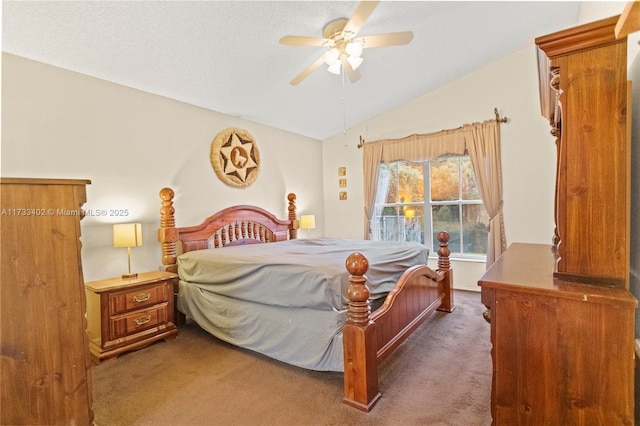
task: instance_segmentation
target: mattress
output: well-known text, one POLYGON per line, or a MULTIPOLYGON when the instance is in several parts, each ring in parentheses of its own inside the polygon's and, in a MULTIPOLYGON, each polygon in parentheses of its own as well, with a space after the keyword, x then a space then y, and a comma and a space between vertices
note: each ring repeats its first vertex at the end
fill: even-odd
POLYGON ((349 254, 357 251, 365 255, 370 262, 366 276, 372 299, 382 299, 392 290, 403 272, 412 266, 427 263, 429 251, 426 247, 417 243, 320 238, 316 239, 300 239, 264 244, 258 244, 203 250, 186 253, 178 257, 178 272, 180 279, 178 308, 211 334, 232 344, 259 352, 270 357, 304 368, 316 370, 342 371, 342 326, 346 318, 348 279, 345 262, 349 254))

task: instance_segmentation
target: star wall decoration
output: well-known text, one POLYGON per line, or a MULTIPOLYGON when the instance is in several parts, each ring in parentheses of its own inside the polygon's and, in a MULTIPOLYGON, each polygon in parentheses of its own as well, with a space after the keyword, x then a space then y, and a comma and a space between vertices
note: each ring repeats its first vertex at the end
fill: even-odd
POLYGON ((211 151, 210 158, 212 166, 219 179, 229 186, 237 188, 245 188, 252 184, 257 179, 260 163, 260 158, 258 149, 254 139, 246 130, 234 128, 228 128, 216 135, 211 145, 211 151))

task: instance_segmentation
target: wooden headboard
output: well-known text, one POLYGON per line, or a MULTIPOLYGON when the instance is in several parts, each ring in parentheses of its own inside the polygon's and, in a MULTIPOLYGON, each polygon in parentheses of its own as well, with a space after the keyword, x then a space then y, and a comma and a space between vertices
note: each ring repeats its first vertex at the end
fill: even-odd
POLYGON ((240 205, 229 207, 210 216, 198 225, 179 228, 175 227, 175 210, 173 206, 174 191, 170 188, 165 187, 160 192, 161 203, 160 216, 160 227, 158 231, 158 239, 162 247, 162 263, 167 271, 176 272, 177 268, 176 261, 178 248, 181 253, 197 250, 245 244, 266 243, 297 238, 297 230, 299 225, 296 215, 295 194, 291 193, 287 195, 288 205, 288 220, 280 220, 273 214, 259 207, 248 205, 240 205))

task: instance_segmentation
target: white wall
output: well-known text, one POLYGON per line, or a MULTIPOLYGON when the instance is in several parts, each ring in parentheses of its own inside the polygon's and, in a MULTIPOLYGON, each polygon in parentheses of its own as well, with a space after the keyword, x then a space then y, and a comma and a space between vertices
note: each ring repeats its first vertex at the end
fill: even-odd
MULTIPOLYGON (((322 185, 321 142, 242 119, 218 113, 8 54, 3 54, 2 86, 2 176, 19 177, 70 178, 91 179, 84 210, 113 209, 129 209, 126 217, 86 217, 82 222, 83 262, 86 281, 116 276, 126 271, 126 250, 112 248, 112 222, 142 221, 144 246, 133 249, 132 269, 139 271, 158 269, 160 262, 160 251, 156 236, 159 220, 160 201, 158 191, 168 185, 175 190, 176 221, 178 226, 195 225, 214 212, 235 204, 256 204, 276 213, 281 217, 287 217, 287 193, 297 193, 299 214, 313 212, 321 218, 323 210, 322 185), (247 189, 229 188, 217 178, 210 164, 210 146, 215 134, 229 127, 239 127, 251 132, 259 149, 262 163, 257 181, 247 189)), ((322 220, 319 220, 317 232, 322 233, 322 220)))

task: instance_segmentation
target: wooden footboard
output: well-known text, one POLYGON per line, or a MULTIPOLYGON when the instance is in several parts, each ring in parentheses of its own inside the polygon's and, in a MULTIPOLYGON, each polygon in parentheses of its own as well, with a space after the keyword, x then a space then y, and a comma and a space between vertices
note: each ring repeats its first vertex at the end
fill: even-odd
POLYGON ((414 266, 405 272, 380 308, 371 314, 369 300, 369 293, 364 276, 368 268, 368 261, 364 255, 357 253, 350 255, 346 262, 347 269, 350 274, 349 301, 348 318, 343 330, 344 362, 344 395, 343 402, 364 411, 369 411, 381 396, 378 387, 377 366, 431 314, 437 309, 447 312, 453 311, 452 272, 450 267, 448 243, 449 233, 439 232, 438 237, 440 245, 438 252, 438 269, 434 271, 425 265, 414 266))

